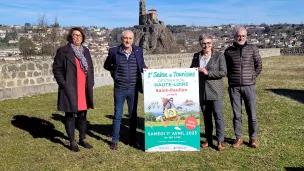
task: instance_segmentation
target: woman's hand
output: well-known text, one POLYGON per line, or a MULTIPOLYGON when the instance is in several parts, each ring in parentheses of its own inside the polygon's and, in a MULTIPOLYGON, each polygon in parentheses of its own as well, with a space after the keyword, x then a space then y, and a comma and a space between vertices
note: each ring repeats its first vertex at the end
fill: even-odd
POLYGON ((208 71, 204 68, 198 68, 198 71, 201 72, 202 72, 206 75, 208 75, 208 71))

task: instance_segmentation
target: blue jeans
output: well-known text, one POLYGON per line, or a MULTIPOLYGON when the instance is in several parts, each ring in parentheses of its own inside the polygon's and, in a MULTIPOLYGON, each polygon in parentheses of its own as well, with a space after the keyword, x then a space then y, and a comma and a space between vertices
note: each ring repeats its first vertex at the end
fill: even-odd
POLYGON ((114 88, 114 105, 115 109, 114 110, 113 127, 112 138, 112 142, 117 143, 119 140, 120 134, 119 136, 120 130, 121 120, 123 113, 123 109, 125 101, 126 100, 127 100, 129 119, 130 117, 129 128, 129 129, 131 141, 136 141, 136 137, 137 119, 137 113, 138 95, 138 91, 135 89, 124 89, 114 88))

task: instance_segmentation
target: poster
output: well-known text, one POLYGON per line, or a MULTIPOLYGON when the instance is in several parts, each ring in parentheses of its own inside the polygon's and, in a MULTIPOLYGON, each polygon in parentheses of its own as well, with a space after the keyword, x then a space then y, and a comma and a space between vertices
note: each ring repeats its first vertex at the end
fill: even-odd
POLYGON ((198 70, 194 68, 186 68, 184 69, 178 68, 176 69, 148 69, 144 70, 144 101, 145 123, 145 151, 149 152, 164 151, 200 151, 200 110, 199 99, 198 76, 198 70))

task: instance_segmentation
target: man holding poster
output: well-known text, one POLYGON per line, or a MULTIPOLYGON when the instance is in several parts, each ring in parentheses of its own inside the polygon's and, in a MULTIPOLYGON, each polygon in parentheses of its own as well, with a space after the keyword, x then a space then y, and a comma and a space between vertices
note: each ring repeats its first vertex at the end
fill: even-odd
POLYGON ((123 113, 123 109, 125 101, 127 101, 128 107, 128 113, 130 118, 129 131, 129 145, 136 148, 141 148, 137 142, 137 136, 136 132, 137 124, 137 114, 138 96, 138 92, 143 93, 141 71, 142 73, 144 68, 147 68, 144 62, 142 48, 133 45, 134 33, 130 30, 123 31, 122 44, 117 47, 110 48, 108 56, 104 64, 104 68, 110 72, 112 77, 114 81, 114 113, 113 124, 112 141, 110 147, 113 150, 117 150, 118 148, 117 144, 119 140, 120 134, 120 126, 123 113))

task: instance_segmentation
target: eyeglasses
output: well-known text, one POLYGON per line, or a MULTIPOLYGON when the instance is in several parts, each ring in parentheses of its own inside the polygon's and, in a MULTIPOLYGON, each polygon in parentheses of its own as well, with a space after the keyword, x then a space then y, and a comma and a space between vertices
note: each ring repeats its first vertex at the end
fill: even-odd
POLYGON ((72 37, 74 37, 77 38, 75 37, 82 38, 82 35, 80 34, 73 34, 72 37))
POLYGON ((237 35, 238 38, 245 38, 247 36, 245 35, 237 35))
POLYGON ((211 45, 213 43, 211 42, 200 42, 201 45, 211 45))

